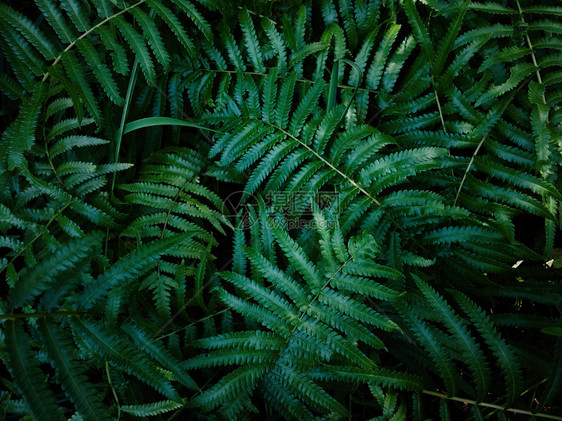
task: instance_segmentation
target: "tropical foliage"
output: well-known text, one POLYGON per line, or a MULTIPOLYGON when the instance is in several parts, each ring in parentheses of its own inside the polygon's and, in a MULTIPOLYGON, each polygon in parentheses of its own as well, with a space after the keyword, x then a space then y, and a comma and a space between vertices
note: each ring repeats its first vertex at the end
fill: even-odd
POLYGON ((0 84, 4 129, 0 143, 0 324, 0 408, 5 419, 121 419, 155 417, 162 419, 497 419, 562 418, 562 297, 560 249, 562 136, 562 7, 554 0, 354 0, 292 2, 201 0, 37 0, 0 4, 0 84))

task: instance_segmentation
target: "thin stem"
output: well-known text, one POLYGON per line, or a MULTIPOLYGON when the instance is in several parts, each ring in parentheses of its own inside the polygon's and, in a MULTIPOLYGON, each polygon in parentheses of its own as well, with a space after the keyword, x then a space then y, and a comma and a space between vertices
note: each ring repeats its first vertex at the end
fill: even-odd
POLYGON ((546 414, 538 413, 534 413, 530 411, 520 409, 503 407, 504 406, 483 402, 478 402, 474 400, 466 398, 456 397, 450 397, 445 394, 428 390, 422 390, 421 393, 453 401, 466 403, 472 405, 495 409, 516 414, 528 415, 530 416, 542 418, 562 421, 562 416, 555 416, 546 414))
MULTIPOLYGON (((520 392, 520 397, 524 396, 526 394, 532 390, 534 392, 535 392, 537 387, 542 384, 546 382, 549 379, 545 378, 531 386, 527 389, 521 393, 520 392)), ((487 416, 489 417, 498 411, 498 409, 493 409, 487 416)))
MULTIPOLYGON (((533 46, 527 31, 526 30, 525 35, 527 43, 528 46, 531 51, 531 56, 534 66, 537 68, 536 73, 537 79, 539 84, 542 84, 542 78, 539 69, 538 63, 536 57, 534 53, 533 46)), ((516 2, 521 21, 523 24, 527 24, 526 23, 523 16, 523 12, 520 5, 519 0, 516 0, 516 2)), ((542 95, 543 103, 546 104, 546 99, 544 93, 542 95)))
POLYGON ((200 387, 198 391, 185 402, 183 406, 177 409, 168 419, 168 421, 172 420, 178 416, 180 414, 187 408, 189 403, 196 397, 204 391, 208 384, 209 384, 215 379, 219 372, 215 370, 215 373, 200 387))
MULTIPOLYGON (((160 240, 162 240, 166 231, 168 223, 169 223, 169 218, 172 211, 176 204, 176 200, 178 200, 182 192, 186 186, 189 181, 190 180, 185 180, 185 181, 182 187, 177 192, 174 198, 173 197, 172 203, 168 209, 163 226, 161 231, 160 240)), ((158 259, 157 264, 157 273, 158 279, 160 279, 161 273, 161 259, 158 259)))
POLYGON ((55 168, 50 155, 48 145, 47 138, 45 130, 45 128, 43 125, 42 132, 43 130, 43 135, 45 150, 46 156, 48 160, 50 166, 56 178, 63 188, 65 188, 64 184, 58 173, 55 168))
POLYGON ((108 361, 106 359, 105 364, 105 366, 107 378, 109 385, 117 405, 117 421, 119 421, 121 413, 121 409, 119 399, 115 389, 112 383, 111 376, 110 374, 108 361))
POLYGON ((347 175, 340 170, 313 149, 308 145, 288 132, 281 128, 268 122, 266 124, 270 125, 282 132, 293 140, 297 142, 304 147, 317 158, 339 175, 346 180, 370 199, 378 206, 382 206, 382 204, 366 190, 347 175))
POLYGON ((176 193, 169 208, 168 208, 167 212, 161 232, 160 239, 162 240, 166 231, 170 216, 173 209, 177 204, 176 202, 180 197, 182 193, 186 186, 190 181, 186 179, 183 185, 176 193))
POLYGON ((484 142, 487 137, 487 135, 482 138, 482 139, 479 143, 469 162, 462 179, 457 190, 455 198, 453 205, 453 207, 455 207, 467 177, 474 160, 482 146, 484 142))
POLYGON ((439 98, 435 85, 434 79, 432 74, 431 78, 434 91, 434 93, 438 109, 441 122, 443 129, 444 132, 447 133, 446 126, 445 128, 445 123, 443 114, 439 98))
POLYGON ((45 150, 46 156, 48 160, 50 166, 56 178, 63 188, 64 188, 64 184, 58 173, 55 168, 49 153, 47 142, 46 140, 45 142, 45 150))
POLYGON ((198 295, 202 293, 204 289, 214 281, 216 276, 225 269, 232 261, 231 257, 206 283, 198 290, 195 293, 182 307, 159 328, 157 332, 150 337, 149 341, 151 342, 161 334, 166 327, 172 323, 188 306, 193 300, 195 300, 198 295))
MULTIPOLYGON (((471 168, 475 158, 482 146, 488 135, 485 135, 479 143, 476 148, 463 175, 461 182, 457 190, 454 202, 452 207, 456 206, 459 197, 469 172, 471 168)), ((515 92, 512 93, 510 98, 506 101, 501 110, 498 117, 499 118, 501 117, 511 102, 526 83, 521 83, 515 92)))

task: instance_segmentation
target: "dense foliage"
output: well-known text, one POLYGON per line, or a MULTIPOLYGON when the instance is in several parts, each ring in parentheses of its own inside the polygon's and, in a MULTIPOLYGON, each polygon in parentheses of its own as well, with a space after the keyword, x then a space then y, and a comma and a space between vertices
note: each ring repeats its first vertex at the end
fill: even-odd
POLYGON ((5 419, 123 419, 152 416, 163 419, 520 419, 539 418, 562 419, 562 302, 560 248, 562 136, 562 8, 557 0, 338 0, 232 2, 224 0, 36 0, 0 5, 2 120, 5 126, 0 144, 0 379, 0 408, 5 419))

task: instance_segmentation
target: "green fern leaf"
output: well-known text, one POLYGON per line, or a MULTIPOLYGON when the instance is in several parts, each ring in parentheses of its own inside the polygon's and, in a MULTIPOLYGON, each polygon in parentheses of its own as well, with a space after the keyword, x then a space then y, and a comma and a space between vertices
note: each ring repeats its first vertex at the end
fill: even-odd
POLYGON ((87 109, 98 125, 101 125, 103 118, 97 99, 95 97, 91 87, 87 80, 83 69, 82 69, 76 56, 71 50, 62 55, 62 61, 69 76, 79 87, 87 109))
POLYGON ((169 27, 176 36, 180 42, 183 47, 187 50, 190 55, 194 53, 195 49, 193 42, 186 33, 185 30, 174 13, 167 7, 162 4, 159 0, 148 0, 149 5, 161 18, 169 27))
POLYGON ((117 105, 122 105, 124 101, 119 93, 119 89, 110 71, 106 65, 102 63, 97 52, 90 42, 83 40, 79 40, 76 44, 78 48, 88 63, 98 81, 110 99, 117 105))
POLYGON ((438 243, 471 242, 477 242, 490 243, 501 240, 503 238, 501 234, 488 229, 472 226, 464 226, 459 227, 446 227, 432 231, 424 235, 424 241, 440 244, 438 243))
POLYGON ((109 143, 109 141, 95 137, 78 135, 72 135, 70 136, 64 137, 56 141, 54 145, 49 148, 49 153, 52 159, 53 158, 61 154, 74 148, 103 145, 109 143))
POLYGON ((93 249, 99 246, 101 239, 101 234, 97 231, 84 237, 73 240, 60 247, 51 255, 29 270, 20 280, 15 288, 10 291, 9 301, 12 308, 18 308, 27 303, 50 287, 52 283, 56 281, 58 276, 72 268, 91 253, 93 249))
POLYGON ((121 406, 121 410, 126 413, 130 414, 137 417, 144 417, 160 415, 178 409, 182 407, 181 403, 169 400, 150 403, 131 405, 125 405, 121 406))
POLYGON ((124 257, 96 280, 94 283, 88 285, 82 294, 79 302, 81 307, 86 308, 90 308, 101 298, 108 294, 109 290, 117 285, 122 286, 144 272, 170 247, 177 244, 192 233, 175 235, 155 241, 140 248, 124 257))
POLYGON ((36 47, 46 60, 54 60, 57 55, 57 51, 55 47, 41 31, 28 19, 5 4, 1 4, 0 7, 0 14, 1 18, 6 24, 10 25, 24 36, 32 45, 36 47))
POLYGON ((159 373, 158 366, 146 357, 144 353, 139 353, 137 349, 121 339, 117 337, 105 327, 98 324, 90 320, 81 319, 75 322, 76 327, 79 331, 82 338, 89 347, 116 366, 136 377, 165 396, 169 399, 178 402, 182 401, 171 383, 159 373))
POLYGON ((295 67, 303 62, 305 58, 316 53, 327 49, 328 45, 322 42, 314 42, 316 43, 307 44, 297 51, 294 52, 289 59, 289 67, 291 68, 295 67))
POLYGON ((254 67, 257 72, 264 73, 265 69, 263 62, 263 58, 252 20, 247 9, 243 9, 239 14, 240 25, 244 36, 246 48, 248 52, 249 57, 252 62, 254 67))
POLYGON ((83 417, 94 420, 100 420, 107 419, 108 415, 99 397, 99 393, 92 384, 89 383, 84 369, 74 356, 72 349, 72 343, 61 330, 58 326, 50 323, 45 320, 41 320, 39 324, 41 333, 45 341, 47 351, 54 367, 57 372, 57 377, 83 417))
POLYGON ((304 252, 297 243, 296 244, 276 222, 270 220, 271 230, 280 246, 289 259, 294 260, 296 267, 308 283, 315 288, 320 288, 323 284, 320 275, 306 256, 304 252))
POLYGON ((40 419, 64 420, 64 418, 60 409, 56 403, 55 397, 51 390, 47 387, 46 377, 43 373, 40 367, 40 363, 31 350, 31 339, 27 333, 23 330, 23 323, 19 320, 10 320, 5 323, 4 331, 6 336, 6 345, 5 352, 10 364, 11 370, 16 383, 33 415, 40 419))
POLYGON ((131 11, 137 21, 143 29, 145 37, 149 44, 155 57, 162 66, 165 72, 169 71, 170 62, 170 58, 161 36, 160 32, 152 19, 144 12, 140 9, 136 8, 131 11))
POLYGON ((457 48, 466 44, 483 39, 509 37, 513 35, 513 27, 509 25, 496 24, 490 26, 482 27, 475 29, 469 31, 460 36, 456 39, 454 44, 454 48, 457 48))
POLYGON ((24 99, 19 115, 10 126, 3 134, 4 141, 9 142, 7 153, 8 154, 7 163, 7 169, 12 170, 23 165, 23 155, 25 151, 32 147, 35 141, 35 135, 41 111, 41 107, 39 106, 44 99, 47 92, 44 85, 42 84, 32 93, 31 97, 24 99))
POLYGON ((347 382, 357 382, 375 384, 385 387, 390 387, 401 390, 416 391, 421 390, 422 386, 420 379, 407 374, 379 368, 375 368, 372 373, 364 372, 366 371, 360 369, 347 367, 337 367, 331 367, 326 370, 327 374, 347 382))
POLYGON ((467 8, 472 7, 474 3, 469 4, 469 0, 466 0, 458 6, 458 11, 456 17, 450 25, 445 37, 439 44, 438 50, 436 52, 436 56, 432 64, 432 73, 435 75, 440 74, 442 70, 448 55, 450 52, 461 28, 467 8))
POLYGON ((473 373, 479 398, 481 401, 488 391, 490 383, 490 377, 488 365, 481 350, 469 333, 464 322, 458 317, 441 297, 428 285, 418 278, 414 280, 428 301, 429 305, 438 313, 449 331, 455 338, 468 365, 473 373))
POLYGON ((450 292, 459 303, 478 329, 496 357, 506 379, 507 391, 506 399, 509 406, 515 400, 520 392, 521 379, 520 368, 516 357, 512 349, 502 338, 487 315, 474 303, 469 298, 457 291, 451 290, 450 292))
POLYGON ((148 83, 154 83, 155 75, 154 66, 149 52, 140 34, 132 26, 120 16, 113 20, 128 44, 135 54, 135 57, 139 64, 148 83))
POLYGON ((292 99, 293 94, 296 81, 296 73, 291 73, 284 81, 280 91, 279 96, 280 101, 278 101, 276 109, 277 109, 276 116, 276 125, 282 129, 286 128, 288 123, 289 115, 292 99))
POLYGON ((268 364, 263 363, 261 364, 255 364, 251 366, 244 366, 240 367, 225 377, 218 383, 193 399, 193 405, 201 406, 208 410, 211 410, 228 401, 232 401, 238 394, 240 390, 249 390, 253 389, 259 380, 268 370, 268 364))
POLYGON ((481 12, 493 14, 517 14, 517 11, 511 8, 492 2, 479 3, 477 2, 472 2, 469 4, 469 8, 476 11, 481 12))
POLYGON ((181 9, 191 20, 198 28, 209 42, 213 39, 213 34, 211 26, 207 21, 204 16, 200 13, 194 5, 187 0, 175 0, 175 2, 181 9))
POLYGON ((430 37, 427 29, 422 21, 413 1, 414 0, 405 0, 403 6, 409 22, 412 28, 415 37, 417 42, 420 46, 427 60, 432 60, 433 56, 433 49, 430 37))
POLYGON ((536 69, 535 65, 531 63, 523 63, 513 66, 510 70, 510 77, 505 83, 491 88, 485 94, 481 96, 475 104, 475 106, 479 106, 513 89, 526 77, 533 73, 536 69))
POLYGON ((122 75, 129 75, 129 68, 125 49, 118 39, 115 33, 111 30, 103 26, 96 27, 96 32, 98 32, 103 42, 106 47, 111 53, 113 68, 116 72, 122 75))
POLYGON ((61 0, 62 7, 70 18, 70 20, 80 32, 85 32, 89 30, 91 25, 88 20, 87 15, 82 6, 80 2, 76 0, 61 0))
POLYGON ((160 364, 162 368, 169 370, 178 381, 188 388, 196 390, 199 389, 195 382, 182 368, 182 362, 170 354, 168 350, 152 339, 148 337, 146 333, 138 327, 131 324, 123 326, 122 328, 137 345, 141 349, 149 355, 160 364))
POLYGON ((283 75, 287 66, 287 55, 286 51, 287 47, 283 38, 269 19, 262 19, 261 23, 274 51, 276 52, 277 56, 277 67, 279 70, 279 74, 283 75))
POLYGON ((366 79, 367 87, 374 90, 378 88, 380 80, 384 73, 384 67, 391 51, 392 46, 396 39, 401 26, 399 25, 392 25, 385 34, 369 68, 366 79))
POLYGON ((299 284, 289 277, 282 271, 269 262, 266 258, 251 248, 244 247, 244 253, 251 259, 255 266, 259 269, 263 276, 267 277, 271 283, 276 285, 292 299, 299 308, 305 306, 309 301, 311 297, 306 292, 299 284))
POLYGON ((59 8, 50 0, 36 0, 35 2, 43 14, 50 25, 55 31, 62 42, 70 44, 76 37, 72 29, 68 27, 68 25, 59 8))
POLYGON ((442 344, 435 336, 425 323, 416 316, 414 311, 406 309, 404 306, 399 306, 401 311, 410 328, 417 339, 430 355, 435 364, 435 368, 445 383, 446 389, 449 396, 456 396, 458 388, 459 377, 453 365, 448 351, 444 348, 442 344))

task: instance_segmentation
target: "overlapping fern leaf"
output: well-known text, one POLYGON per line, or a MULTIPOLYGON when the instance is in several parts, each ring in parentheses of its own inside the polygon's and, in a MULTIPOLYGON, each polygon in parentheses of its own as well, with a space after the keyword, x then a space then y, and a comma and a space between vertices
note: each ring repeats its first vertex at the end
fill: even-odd
MULTIPOLYGON (((129 81, 129 96, 139 67, 148 83, 154 83, 158 73, 169 71, 171 55, 188 49, 190 54, 196 53, 192 34, 185 23, 194 21, 205 37, 213 38, 207 23, 195 6, 185 0, 171 6, 157 1, 129 3, 63 1, 60 5, 49 0, 35 2, 43 18, 34 22, 3 3, 0 24, 2 50, 11 67, 2 74, 3 90, 18 85, 21 90, 7 92, 12 99, 21 101, 19 113, 2 135, 0 173, 2 178, 1 259, 0 271, 10 293, 2 297, 2 361, 13 381, 5 380, 7 393, 1 396, 2 413, 38 419, 110 419, 121 414, 120 397, 129 406, 124 409, 138 415, 163 412, 182 405, 178 389, 196 390, 195 382, 181 366, 182 357, 157 343, 139 322, 120 323, 137 305, 139 288, 159 283, 159 314, 170 315, 169 290, 173 286, 179 307, 195 283, 186 280, 186 276, 203 280, 211 246, 216 243, 210 230, 222 231, 223 216, 201 202, 189 201, 194 210, 187 212, 192 233, 183 233, 185 226, 163 226, 160 235, 148 239, 138 223, 123 231, 123 204, 113 197, 116 171, 130 177, 132 164, 120 162, 115 142, 115 128, 106 111, 123 107, 129 81), (133 393, 140 385, 156 394, 138 400, 133 393), (168 32, 182 43, 164 45, 168 32), (124 240, 128 235, 139 241, 134 247, 124 240), (163 369, 172 374, 173 382, 161 374, 163 369), (213 222, 205 228, 201 216, 213 222), (99 105, 107 98, 111 103, 99 105), (155 271, 164 275, 155 278, 155 271)), ((194 186, 202 166, 195 154, 187 152, 176 154, 176 174, 153 179, 172 185, 180 183, 194 195, 211 196, 194 186)), ((189 199, 178 194, 176 201, 189 199)), ((210 199, 216 210, 217 199, 210 199)), ((178 219, 170 207, 171 217, 178 219)))
POLYGON ((204 227, 205 222, 216 232, 225 234, 223 227, 229 224, 222 213, 224 206, 220 198, 199 182, 199 174, 206 158, 191 149, 175 149, 162 150, 150 159, 135 182, 120 187, 127 192, 123 199, 133 207, 131 214, 137 217, 120 235, 139 244, 147 244, 156 243, 178 233, 186 233, 184 240, 165 250, 161 259, 141 286, 152 291, 156 309, 165 320, 171 316, 171 294, 178 290, 180 297, 193 294, 199 303, 203 302, 201 295, 205 278, 207 261, 210 256, 210 248, 217 244, 212 233, 204 227), (191 294, 186 290, 185 279, 186 275, 195 280, 191 294))
MULTIPOLYGON (((284 200, 299 202, 299 192, 315 193, 323 190, 339 192, 333 205, 345 210, 341 219, 343 233, 377 225, 376 240, 388 245, 388 235, 395 232, 408 249, 432 261, 438 255, 445 263, 462 261, 481 270, 501 272, 515 262, 515 256, 538 258, 532 252, 516 242, 512 220, 521 210, 544 218, 549 227, 555 219, 554 207, 560 195, 556 187, 529 168, 528 172, 517 172, 505 155, 477 155, 485 141, 502 136, 492 131, 500 117, 510 106, 510 98, 499 99, 485 114, 474 108, 468 111, 464 91, 452 91, 448 111, 461 118, 455 134, 441 123, 441 119, 450 119, 439 104, 437 72, 445 71, 444 64, 454 46, 451 40, 456 37, 467 6, 463 4, 456 9, 455 33, 448 34, 433 67, 427 63, 426 54, 433 49, 431 40, 425 29, 419 28, 419 36, 410 35, 394 51, 392 46, 400 31, 400 25, 389 25, 387 30, 373 32, 353 60, 346 47, 345 31, 334 21, 328 23, 320 39, 328 40, 317 54, 324 64, 328 56, 334 64, 330 76, 315 72, 309 80, 298 67, 282 61, 283 55, 274 55, 267 61, 257 47, 275 44, 265 36, 259 39, 254 21, 243 12, 239 23, 246 43, 238 46, 230 33, 224 34, 224 50, 214 48, 210 57, 201 59, 205 66, 217 66, 216 70, 187 71, 187 92, 194 112, 201 115, 201 122, 221 128, 209 155, 217 158, 216 176, 233 181, 245 180, 245 192, 249 195, 259 191, 269 197, 282 190, 284 200), (267 73, 247 71, 248 64, 239 58, 243 50, 255 67, 271 69, 267 73), (371 96, 379 101, 379 111, 367 119, 371 96), (493 250, 498 242, 504 242, 505 254, 493 250), (476 171, 483 171, 486 183, 471 174, 476 171), (402 115, 416 114, 410 125, 402 115), (549 198, 550 209, 541 200, 542 194, 549 198), (342 86, 340 81, 348 75, 350 84, 342 86), (404 65, 408 60, 414 60, 406 73, 404 65), (400 89, 395 84, 403 78, 407 80, 400 89), (375 91, 381 82, 387 93, 375 91), (453 108, 456 101, 462 104, 463 109, 453 108), (473 156, 462 156, 469 147, 473 156), (438 107, 427 114, 424 109, 438 107)), ((304 32, 295 30, 304 48, 314 44, 304 32)), ((419 21, 418 10, 409 6, 403 10, 415 22, 419 21)), ((268 34, 274 29, 270 20, 262 20, 263 31, 268 34)), ((291 41, 275 38, 287 51, 291 41)), ((313 62, 312 57, 299 55, 303 64, 313 62)), ((500 149, 512 148, 502 140, 500 149)), ((297 14, 307 15, 301 7, 297 14)))
MULTIPOLYGON (((557 92, 559 81, 553 76, 558 70, 552 58, 558 54, 555 24, 545 18, 548 11, 560 13, 556 7, 535 7, 530 3, 517 2, 510 8, 494 3, 464 2, 446 12, 453 16, 453 22, 446 33, 432 35, 424 25, 420 27, 417 41, 426 45, 422 50, 429 64, 424 85, 420 85, 412 112, 411 124, 403 124, 403 114, 409 116, 408 107, 388 106, 381 115, 389 113, 391 122, 383 123, 394 132, 404 145, 446 146, 451 155, 451 161, 439 176, 427 179, 428 183, 445 187, 445 195, 457 205, 488 218, 510 237, 514 237, 513 218, 522 212, 532 214, 545 220, 544 253, 548 255, 553 247, 556 216, 560 198, 555 167, 560 160, 557 147, 559 132, 555 125, 556 101, 546 102, 543 91, 557 92), (459 73, 459 68, 473 62, 481 63, 467 72, 459 73), (433 109, 422 122, 419 115, 422 109, 433 109), (478 21, 478 28, 464 30, 463 25, 478 21), (527 115, 521 113, 530 101, 533 111, 527 115), (499 15, 508 24, 495 24, 499 15)), ((409 7, 406 11, 410 18, 422 25, 417 9, 409 7)))
MULTIPOLYGON (((133 342, 140 341, 138 348, 121 338, 126 327, 107 326, 100 318, 105 305, 99 305, 116 288, 123 292, 127 285, 135 284, 169 247, 183 240, 184 233, 165 239, 156 244, 141 247, 95 277, 96 267, 107 266, 107 259, 100 258, 103 237, 101 232, 94 232, 59 245, 56 251, 41 253, 33 265, 17 272, 8 269, 8 278, 13 286, 6 300, 2 301, 3 338, 2 359, 16 381, 9 384, 10 393, 23 397, 26 407, 19 410, 9 410, 18 407, 10 397, 5 396, 2 405, 5 411, 41 418, 67 419, 70 408, 85 419, 106 419, 116 411, 106 392, 110 385, 96 380, 105 371, 96 361, 106 361, 107 375, 114 370, 114 375, 129 374, 168 399, 182 402, 175 386, 155 373, 166 354, 156 355, 143 345, 148 339, 141 329, 127 328, 126 332, 133 342), (42 363, 48 363, 54 371, 54 377, 42 363), (61 406, 60 386, 64 392, 61 406)), ((187 387, 196 388, 195 384, 185 372, 175 376, 187 387)), ((183 372, 175 366, 180 362, 170 357, 164 364, 169 370, 183 372)), ((117 380, 118 387, 128 387, 117 380)), ((125 302, 125 294, 120 297, 125 302)))
POLYGON ((196 48, 191 31, 186 30, 186 21, 206 38, 213 39, 210 26, 195 6, 187 0, 179 0, 172 5, 163 4, 160 0, 142 0, 130 3, 101 0, 94 5, 78 0, 68 0, 59 5, 51 0, 39 0, 35 3, 42 17, 40 26, 6 4, 1 5, 0 38, 2 49, 12 71, 5 74, 6 86, 20 85, 24 90, 17 92, 17 98, 22 99, 21 111, 4 135, 5 145, 8 156, 8 169, 15 169, 22 161, 23 155, 34 143, 42 104, 63 90, 70 96, 79 122, 84 118, 84 109, 101 129, 105 112, 100 105, 100 99, 105 97, 118 107, 123 106, 127 92, 127 81, 136 80, 136 71, 139 67, 148 84, 154 84, 158 75, 169 71, 171 54, 176 53, 195 55, 196 48), (173 51, 163 43, 164 31, 161 24, 176 37, 173 51))
POLYGON ((509 416, 560 418, 561 338, 560 249, 561 7, 553 0, 476 1, 450 0, 313 0, 305 2, 149 0, 129 1, 34 0, 35 8, 0 4, 0 82, 3 130, 0 147, 0 308, 1 412, 7 419, 121 419, 127 417, 211 419, 505 419, 509 416))

